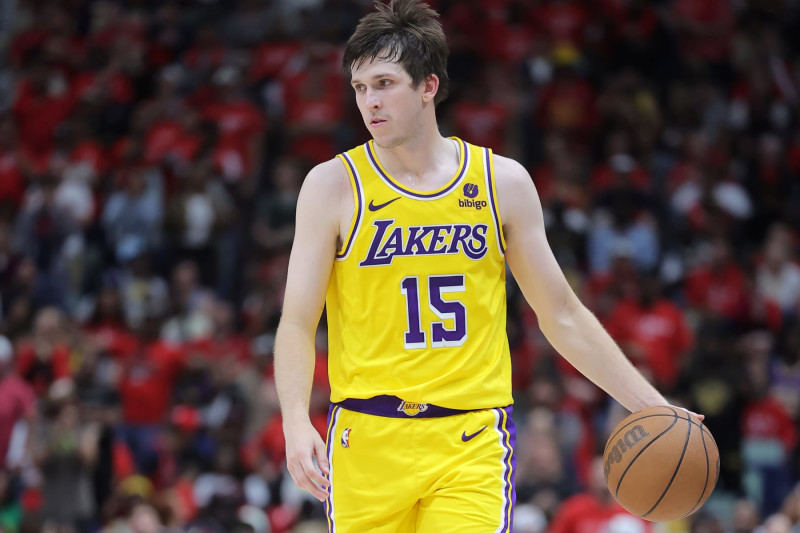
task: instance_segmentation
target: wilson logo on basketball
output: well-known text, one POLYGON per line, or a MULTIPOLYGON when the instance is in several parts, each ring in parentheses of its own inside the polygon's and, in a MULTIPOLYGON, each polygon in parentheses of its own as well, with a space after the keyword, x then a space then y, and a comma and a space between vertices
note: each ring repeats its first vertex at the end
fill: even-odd
POLYGON ((607 478, 613 464, 621 462, 624 454, 638 444, 642 440, 651 437, 641 425, 636 425, 625 433, 614 445, 608 454, 607 459, 604 465, 604 473, 607 478))

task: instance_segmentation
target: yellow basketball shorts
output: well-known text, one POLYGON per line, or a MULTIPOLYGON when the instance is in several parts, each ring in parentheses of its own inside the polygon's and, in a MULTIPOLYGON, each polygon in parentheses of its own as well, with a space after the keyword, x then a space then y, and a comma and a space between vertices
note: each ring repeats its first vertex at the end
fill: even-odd
POLYGON ((512 406, 472 411, 457 411, 426 404, 413 404, 394 397, 383 396, 365 400, 346 400, 330 407, 327 437, 327 451, 330 464, 330 493, 326 503, 328 530, 332 533, 492 533, 511 532, 515 494, 514 477, 516 469, 514 450, 516 432, 511 416, 512 406))

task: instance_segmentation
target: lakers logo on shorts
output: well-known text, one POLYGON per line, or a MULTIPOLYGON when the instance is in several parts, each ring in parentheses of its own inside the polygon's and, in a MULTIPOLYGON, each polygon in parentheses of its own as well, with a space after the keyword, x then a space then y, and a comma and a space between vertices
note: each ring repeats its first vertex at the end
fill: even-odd
POLYGON ((342 431, 341 442, 342 447, 346 448, 350 448, 350 443, 349 439, 351 431, 351 428, 345 428, 343 432, 342 431))
POLYGON ((428 407, 428 404, 424 403, 408 402, 402 401, 397 409, 398 412, 402 412, 409 416, 415 416, 420 413, 426 411, 428 407))

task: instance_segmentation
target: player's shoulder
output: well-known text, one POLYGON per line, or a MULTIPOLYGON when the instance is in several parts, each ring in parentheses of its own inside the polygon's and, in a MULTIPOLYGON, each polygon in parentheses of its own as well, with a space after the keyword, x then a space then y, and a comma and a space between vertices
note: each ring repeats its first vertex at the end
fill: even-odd
POLYGON ((493 153, 493 160, 494 178, 498 188, 503 189, 509 188, 514 189, 519 186, 525 186, 530 185, 531 181, 530 175, 523 165, 514 159, 493 153))
POLYGON ((320 197, 329 200, 336 197, 341 193, 343 188, 349 189, 350 188, 348 175, 343 163, 336 156, 313 167, 308 173, 304 179, 300 195, 320 197))
POLYGON ((347 179, 347 171, 342 161, 338 157, 334 157, 326 161, 315 165, 308 173, 304 182, 310 182, 316 185, 317 182, 327 183, 336 182, 341 179, 347 179))

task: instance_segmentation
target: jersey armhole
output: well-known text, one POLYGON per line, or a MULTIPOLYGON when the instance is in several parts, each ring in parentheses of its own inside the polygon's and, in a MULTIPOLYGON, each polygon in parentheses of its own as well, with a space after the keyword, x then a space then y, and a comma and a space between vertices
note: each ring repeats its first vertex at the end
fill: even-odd
POLYGON ((484 148, 484 162, 486 185, 489 196, 491 210, 496 230, 498 244, 501 252, 504 255, 506 247, 502 226, 502 221, 499 208, 496 189, 493 156, 492 150, 488 148, 484 148))
POLYGON ((358 231, 362 217, 363 211, 363 194, 356 168, 348 154, 345 153, 337 155, 347 171, 351 186, 354 202, 354 207, 352 219, 347 233, 342 239, 342 248, 336 252, 336 260, 345 260, 352 248, 352 244, 358 231))

